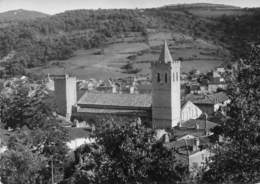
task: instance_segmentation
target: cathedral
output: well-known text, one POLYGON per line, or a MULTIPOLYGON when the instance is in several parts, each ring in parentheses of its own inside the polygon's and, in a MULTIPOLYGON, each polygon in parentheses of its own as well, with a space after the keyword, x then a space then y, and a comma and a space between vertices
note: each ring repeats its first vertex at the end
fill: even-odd
POLYGON ((163 129, 181 126, 181 124, 184 120, 195 119, 199 117, 202 113, 199 108, 190 102, 181 103, 180 76, 180 70, 181 62, 177 60, 173 60, 166 41, 165 42, 162 47, 159 59, 155 62, 151 63, 152 83, 152 94, 121 94, 109 93, 87 92, 79 99, 77 99, 77 79, 68 75, 59 75, 53 76, 55 88, 55 96, 58 113, 69 118, 76 118, 79 120, 83 120, 87 122, 94 119, 104 117, 116 117, 139 118, 143 121, 148 123, 152 128, 159 129, 163 129))

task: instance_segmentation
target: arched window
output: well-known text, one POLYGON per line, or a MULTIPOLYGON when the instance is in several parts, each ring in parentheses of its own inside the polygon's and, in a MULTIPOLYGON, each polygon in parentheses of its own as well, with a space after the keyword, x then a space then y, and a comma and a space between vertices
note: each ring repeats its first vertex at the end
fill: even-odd
POLYGON ((157 73, 157 82, 160 82, 161 81, 160 74, 161 73, 157 73))
POLYGON ((168 76, 166 72, 165 74, 165 82, 166 84, 168 80, 168 76))
POLYGON ((178 81, 178 72, 176 72, 176 81, 178 81))

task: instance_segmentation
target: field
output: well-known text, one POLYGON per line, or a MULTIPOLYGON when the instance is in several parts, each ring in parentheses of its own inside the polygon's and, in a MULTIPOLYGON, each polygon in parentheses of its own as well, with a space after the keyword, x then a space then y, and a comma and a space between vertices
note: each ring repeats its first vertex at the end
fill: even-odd
POLYGON ((98 79, 121 78, 135 74, 126 74, 119 68, 129 62, 133 63, 134 68, 142 69, 137 75, 150 75, 150 62, 156 61, 159 56, 161 45, 163 44, 163 40, 167 39, 171 52, 173 58, 176 59, 183 58, 182 67, 182 72, 188 72, 193 69, 197 69, 203 72, 208 72, 228 59, 228 53, 223 49, 203 40, 195 40, 192 38, 185 35, 166 32, 167 33, 161 32, 159 33, 151 33, 148 38, 148 42, 133 41, 129 40, 119 43, 110 44, 104 47, 104 52, 100 54, 100 49, 80 50, 76 52, 75 56, 67 60, 61 61, 52 61, 48 66, 31 69, 30 71, 39 74, 61 74, 65 72, 75 75, 81 79, 85 79, 94 78, 98 79))

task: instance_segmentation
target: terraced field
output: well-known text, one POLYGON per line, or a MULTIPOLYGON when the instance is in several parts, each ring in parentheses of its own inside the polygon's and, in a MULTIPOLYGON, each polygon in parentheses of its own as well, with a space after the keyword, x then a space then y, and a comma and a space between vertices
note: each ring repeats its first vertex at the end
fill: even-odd
POLYGON ((150 75, 150 62, 156 61, 159 56, 161 46, 164 40, 167 39, 173 58, 176 59, 183 58, 182 67, 182 72, 188 72, 193 69, 198 69, 202 72, 206 72, 211 70, 222 63, 227 60, 229 56, 227 52, 221 48, 214 45, 203 40, 195 40, 192 38, 185 35, 174 33, 165 32, 153 33, 149 34, 148 41, 144 42, 136 41, 131 41, 130 37, 127 40, 120 43, 115 43, 105 46, 102 53, 100 53, 100 49, 78 50, 75 56, 67 60, 61 61, 52 61, 48 66, 44 67, 35 68, 31 70, 35 73, 49 74, 55 74, 67 72, 73 74, 82 79, 93 78, 99 79, 116 78, 120 78, 130 76, 135 74, 129 74, 123 73, 120 67, 129 62, 133 63, 134 67, 142 70, 136 75, 150 75))

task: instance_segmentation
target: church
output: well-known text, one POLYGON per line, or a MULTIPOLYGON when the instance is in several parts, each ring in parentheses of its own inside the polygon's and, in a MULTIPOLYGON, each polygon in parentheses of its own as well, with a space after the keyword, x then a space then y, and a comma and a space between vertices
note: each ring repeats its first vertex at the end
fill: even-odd
POLYGON ((152 84, 152 94, 121 94, 109 93, 87 92, 79 99, 77 99, 77 81, 76 77, 65 75, 57 75, 51 76, 54 78, 55 94, 55 99, 58 113, 69 118, 75 118, 79 120, 83 120, 87 122, 92 121, 98 118, 113 117, 140 118, 144 122, 145 122, 155 129, 163 129, 181 126, 181 123, 190 119, 197 119, 203 113, 200 109, 190 101, 181 102, 180 70, 181 62, 177 60, 173 60, 166 41, 165 42, 162 47, 159 59, 155 62, 151 62, 152 84))

